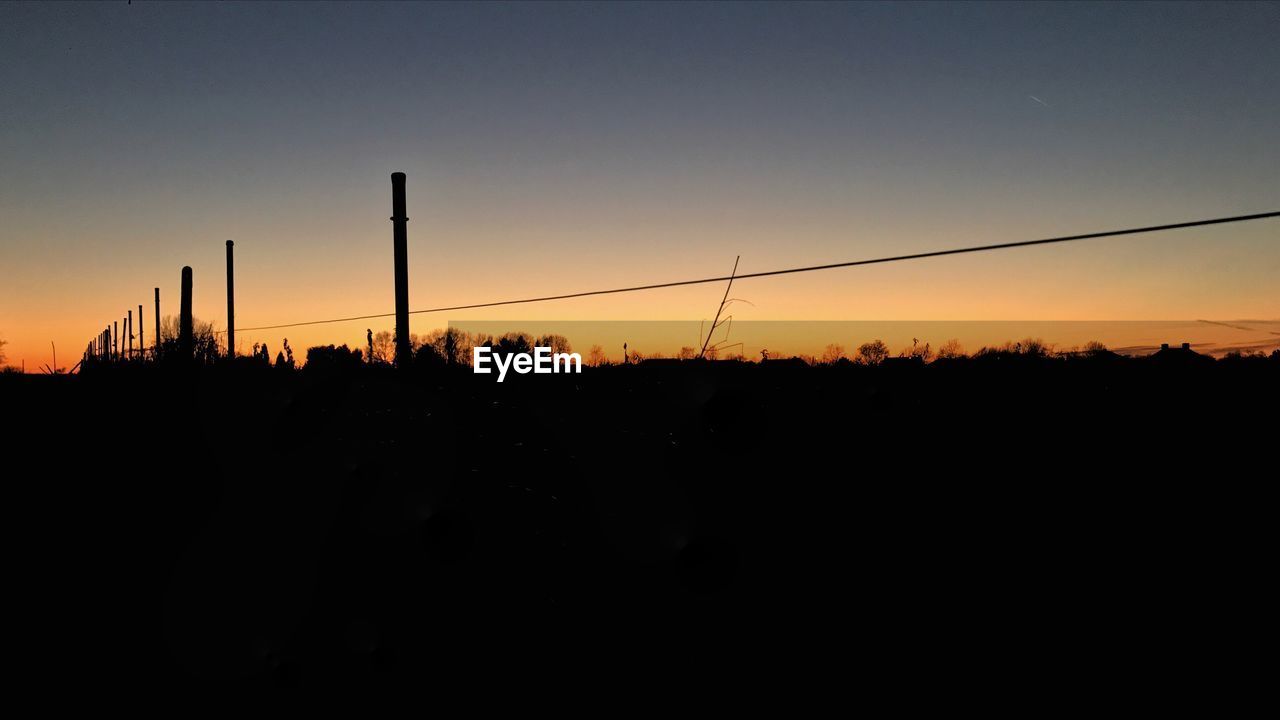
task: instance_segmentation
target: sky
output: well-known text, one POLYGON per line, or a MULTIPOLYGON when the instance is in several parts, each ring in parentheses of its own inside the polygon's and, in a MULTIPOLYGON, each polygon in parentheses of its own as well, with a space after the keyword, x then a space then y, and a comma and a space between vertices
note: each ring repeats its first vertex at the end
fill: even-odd
MULTIPOLYGON (((727 274, 739 254, 744 272, 1280 209, 1280 3, 522 4, 104 3, 0 3, 0 336, 10 365, 51 363, 51 341, 68 367, 102 327, 142 304, 150 336, 153 287, 161 288, 163 314, 176 314, 181 266, 194 267, 196 317, 225 328, 225 240, 235 240, 237 325, 245 327, 393 311, 390 173, 408 174, 410 304, 415 309, 727 274)), ((740 320, 1167 320, 1280 319, 1280 220, 745 281, 735 286, 740 320)), ((713 316, 723 288, 704 286, 412 318, 414 333, 459 320, 696 320, 713 316)), ((236 334, 239 347, 364 342, 365 328, 390 329, 389 319, 236 334)))

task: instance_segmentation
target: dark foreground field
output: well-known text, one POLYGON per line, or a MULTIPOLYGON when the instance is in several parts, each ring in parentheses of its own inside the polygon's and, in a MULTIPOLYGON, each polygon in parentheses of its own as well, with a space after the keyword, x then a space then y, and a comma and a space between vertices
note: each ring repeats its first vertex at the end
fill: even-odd
POLYGON ((580 376, 517 376, 500 385, 465 372, 404 375, 387 369, 335 374, 228 368, 181 373, 127 367, 62 378, 0 376, 5 431, 6 510, 16 531, 6 586, 26 675, 65 688, 284 685, 324 690, 349 680, 407 682, 430 694, 449 694, 455 680, 503 685, 509 677, 541 678, 570 687, 607 677, 652 688, 726 683, 739 694, 849 695, 867 691, 951 696, 1076 682, 1094 689, 1152 681, 1174 687, 1208 667, 1246 682, 1263 672, 1223 644, 1257 636, 1256 612, 1273 568, 1275 447, 1280 365, 1261 360, 1161 366, 1150 362, 1013 360, 893 368, 700 365, 589 368, 580 376))

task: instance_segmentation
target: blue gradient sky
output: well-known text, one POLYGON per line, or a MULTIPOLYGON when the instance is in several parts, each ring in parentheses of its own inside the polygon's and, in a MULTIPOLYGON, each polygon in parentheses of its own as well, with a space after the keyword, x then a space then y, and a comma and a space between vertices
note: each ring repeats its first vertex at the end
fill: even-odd
MULTIPOLYGON (((10 362, 47 363, 50 339, 73 358, 101 327, 141 302, 150 315, 152 286, 173 301, 182 264, 196 268, 196 315, 224 326, 223 241, 236 240, 240 326, 391 311, 390 172, 409 174, 411 301, 414 308, 726 273, 738 253, 744 271, 1278 209, 1280 192, 1280 3, 1010 4, 311 4, 117 3, 0 4, 0 330, 10 362)), ((755 303, 742 319, 1171 319, 1280 317, 1280 222, 1263 223, 755 281, 734 293, 755 303)), ((694 319, 713 313, 721 289, 704 287, 466 314, 470 318, 694 319)), ((295 331, 291 343, 363 342, 365 322, 295 331)), ((414 317, 415 331, 443 325, 447 318, 414 317)), ((279 331, 238 337, 279 346, 279 331)))

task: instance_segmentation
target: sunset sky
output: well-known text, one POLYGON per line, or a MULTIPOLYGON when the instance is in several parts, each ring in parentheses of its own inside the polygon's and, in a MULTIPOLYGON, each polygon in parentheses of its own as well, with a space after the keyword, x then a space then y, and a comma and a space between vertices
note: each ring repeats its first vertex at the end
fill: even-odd
MULTIPOLYGON (((194 267, 196 316, 225 328, 224 241, 236 241, 237 324, 244 327, 393 311, 390 173, 407 172, 411 306, 423 308, 728 274, 738 254, 744 272, 1280 209, 1280 3, 846 4, 322 4, 102 2, 0 5, 0 333, 10 365, 49 363, 51 340, 68 367, 100 329, 142 303, 151 336, 152 287, 160 286, 165 314, 176 314, 180 268, 194 267)), ((734 288, 741 320, 1276 320, 1280 312, 1280 220, 752 280, 734 288)), ((724 287, 704 286, 412 318, 414 333, 457 320, 698 320, 713 315, 724 287)), ((388 319, 238 334, 239 345, 363 344, 365 328, 391 329, 388 319)))

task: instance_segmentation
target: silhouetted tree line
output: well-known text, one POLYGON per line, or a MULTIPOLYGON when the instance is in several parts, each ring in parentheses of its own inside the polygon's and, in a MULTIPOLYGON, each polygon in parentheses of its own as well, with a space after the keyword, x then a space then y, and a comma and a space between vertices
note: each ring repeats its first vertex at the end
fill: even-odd
MULTIPOLYGON (((800 355, 790 358, 811 365, 833 366, 844 365, 877 366, 896 359, 912 361, 916 363, 994 362, 1003 361, 1026 362, 1048 362, 1087 359, 1140 360, 1161 355, 1159 352, 1144 356, 1126 356, 1113 352, 1102 342, 1092 341, 1081 347, 1058 349, 1039 338, 1026 338, 992 346, 985 346, 969 355, 957 339, 946 340, 935 351, 930 343, 914 339, 911 345, 904 348, 895 355, 885 343, 878 339, 860 344, 852 355, 846 354, 844 345, 830 343, 819 356, 800 355)), ((1280 361, 1280 348, 1267 353, 1259 350, 1231 350, 1218 361, 1280 361)), ((785 359, 764 350, 762 354, 762 361, 785 359)), ((1213 357, 1192 352, 1189 356, 1211 362, 1213 357)))
MULTIPOLYGON (((844 344, 828 344, 819 356, 798 355, 787 358, 762 349, 759 362, 789 361, 814 366, 876 366, 906 360, 913 364, 975 362, 1051 362, 1084 359, 1139 360, 1143 358, 1117 354, 1095 340, 1081 347, 1058 349, 1040 338, 1029 338, 983 347, 969 355, 958 339, 949 339, 934 349, 931 343, 916 339, 895 354, 880 338, 858 344, 853 354, 846 353, 844 344)), ((553 352, 573 353, 571 344, 563 335, 511 332, 497 336, 468 332, 452 327, 409 336, 413 352, 411 365, 423 369, 438 367, 470 367, 474 347, 489 347, 494 356, 530 353, 537 347, 551 347, 553 352)), ((390 331, 367 332, 367 348, 357 350, 341 344, 308 347, 305 367, 328 371, 352 371, 363 366, 391 366, 395 361, 394 334, 390 331)), ((199 365, 215 365, 226 360, 226 351, 213 324, 196 319, 193 325, 193 361, 199 365)), ((285 338, 281 349, 273 358, 267 343, 255 343, 250 353, 237 359, 237 363, 291 370, 296 368, 293 350, 285 338)), ((168 315, 162 319, 158 352, 160 361, 180 355, 178 318, 168 315)), ((627 364, 656 360, 697 361, 699 349, 685 346, 669 358, 658 352, 646 353, 629 347, 625 352, 627 364)), ((1269 352, 1258 350, 1232 350, 1217 362, 1280 362, 1280 348, 1269 352)), ((594 344, 584 356, 584 365, 600 368, 612 364, 601 346, 594 344)), ((1173 352, 1211 362, 1213 357, 1183 350, 1173 352)), ((724 359, 740 362, 750 362, 740 353, 724 359)), ((717 353, 710 347, 704 359, 717 360, 717 353)), ((4 341, 0 341, 0 364, 3 360, 4 341)))
MULTIPOLYGON (((410 334, 410 344, 413 349, 413 364, 421 367, 444 366, 471 366, 473 347, 491 347, 494 354, 532 353, 535 347, 551 347, 553 352, 573 352, 570 343, 564 336, 553 334, 537 336, 528 333, 514 332, 495 337, 484 333, 471 333, 452 327, 432 331, 424 335, 410 334)), ((395 360, 394 334, 390 331, 374 333, 370 330, 368 334, 367 358, 370 365, 391 365, 395 360)))

